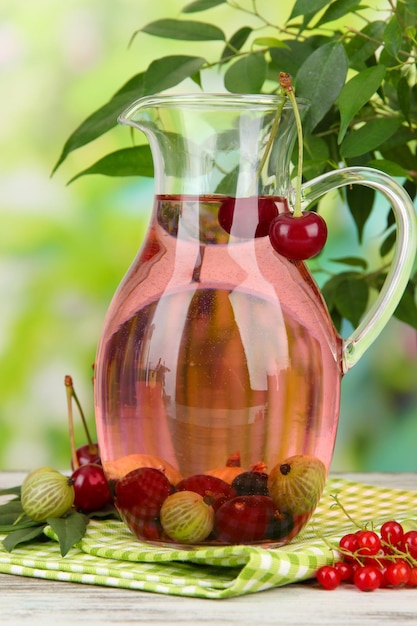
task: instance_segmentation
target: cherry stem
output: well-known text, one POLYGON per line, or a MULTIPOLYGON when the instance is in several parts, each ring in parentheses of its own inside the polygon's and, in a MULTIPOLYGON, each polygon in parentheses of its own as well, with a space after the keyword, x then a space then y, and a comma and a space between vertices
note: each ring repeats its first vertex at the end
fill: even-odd
POLYGON ((74 430, 73 415, 72 406, 73 390, 72 381, 71 377, 67 375, 65 378, 65 383, 67 402, 68 420, 72 462, 74 470, 78 469, 80 466, 77 455, 76 451, 74 430))
POLYGON ((264 167, 269 154, 271 149, 280 123, 282 111, 284 107, 285 102, 285 98, 282 98, 277 108, 266 147, 263 154, 260 162, 258 166, 256 176, 257 181, 264 167))
POLYGON ((295 190, 295 200, 293 212, 294 217, 302 217, 301 194, 302 173, 303 167, 303 135, 301 119, 290 75, 280 71, 279 80, 281 88, 288 97, 292 106, 296 124, 298 140, 298 155, 297 178, 295 190))
POLYGON ((66 375, 66 382, 68 378, 68 385, 65 383, 67 387, 71 389, 72 396, 76 404, 80 414, 86 436, 90 452, 94 453, 96 450, 96 446, 92 440, 81 404, 78 398, 74 388, 72 378, 66 375))

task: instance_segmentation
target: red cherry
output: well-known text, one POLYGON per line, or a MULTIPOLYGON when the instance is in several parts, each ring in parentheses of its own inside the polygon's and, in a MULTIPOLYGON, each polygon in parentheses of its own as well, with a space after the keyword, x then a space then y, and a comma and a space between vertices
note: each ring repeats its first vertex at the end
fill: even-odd
POLYGON ((273 516, 276 509, 274 503, 270 497, 259 495, 251 495, 247 496, 239 496, 226 502, 216 511, 215 522, 215 531, 216 539, 222 542, 231 543, 244 543, 260 541, 264 538, 270 520, 273 516))
POLYGON ((290 211, 277 215, 272 221, 270 225, 269 234, 271 244, 276 252, 289 259, 294 260, 304 260, 312 257, 318 254, 324 246, 327 238, 327 226, 325 221, 319 214, 310 211, 302 213, 301 217, 295 217, 290 211))
POLYGON ((218 213, 218 220, 221 227, 228 233, 234 236, 242 238, 264 237, 268 235, 270 223, 278 214, 276 203, 282 199, 265 196, 240 197, 236 198, 229 196, 224 199, 220 205, 218 213))
POLYGON ((91 463, 82 465, 72 473, 73 484, 75 493, 74 505, 77 509, 87 512, 98 511, 113 500, 109 488, 103 469, 101 465, 91 463))
POLYGON ((173 492, 174 488, 164 473, 156 468, 146 467, 141 467, 130 472, 118 481, 116 485, 116 503, 122 512, 128 511, 130 514, 143 519, 154 517, 158 517, 162 504, 167 497, 173 492))
MULTIPOLYGON (((76 455, 79 465, 83 465, 92 463, 95 464, 101 464, 101 460, 98 445, 94 443, 95 444, 87 444, 79 447, 76 451, 76 455)), ((71 459, 71 466, 74 470, 74 465, 71 459)))

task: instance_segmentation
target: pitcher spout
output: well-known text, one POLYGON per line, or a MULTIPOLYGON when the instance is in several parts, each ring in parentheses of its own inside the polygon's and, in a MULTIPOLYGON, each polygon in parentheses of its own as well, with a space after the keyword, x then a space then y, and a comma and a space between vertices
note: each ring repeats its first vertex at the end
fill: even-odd
MULTIPOLYGON (((234 197, 246 197, 250 195, 287 195, 289 187, 289 171, 291 154, 296 135, 294 117, 291 104, 281 97, 272 95, 197 93, 198 94, 156 95, 142 97, 131 104, 118 118, 119 123, 142 131, 148 139, 154 159, 156 193, 205 195, 212 194, 225 194, 234 197), (271 144, 271 129, 279 114, 279 126, 271 144)), ((304 101, 300 101, 300 107, 302 114, 309 105, 304 101)))

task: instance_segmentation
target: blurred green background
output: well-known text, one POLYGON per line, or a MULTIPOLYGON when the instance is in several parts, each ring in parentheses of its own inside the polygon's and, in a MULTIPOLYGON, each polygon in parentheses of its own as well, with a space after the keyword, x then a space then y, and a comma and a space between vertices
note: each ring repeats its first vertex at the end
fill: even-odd
MULTIPOLYGON (((144 0, 70 0, 66 3, 55 0, 2 0, 0 7, 0 335, 0 469, 27 469, 46 464, 67 469, 70 455, 64 377, 69 373, 93 430, 92 365, 101 324, 112 295, 136 253, 146 228, 153 192, 151 180, 113 179, 97 176, 84 177, 67 187, 67 180, 105 154, 129 142, 128 130, 117 128, 94 143, 74 153, 52 178, 51 171, 69 134, 134 74, 145 69, 153 58, 176 52, 199 54, 195 44, 165 42, 142 33, 128 49, 128 43, 134 30, 159 17, 177 17, 186 0, 162 0, 154 4, 144 0)), ((333 470, 417 471, 417 338, 414 330, 394 320, 343 382, 341 415, 333 465, 333 470)), ((351 221, 334 196, 327 201, 333 250, 353 254, 356 244, 351 221)), ((371 254, 387 209, 371 218, 364 238, 370 245, 359 253, 371 254)), ((220 19, 225 32, 236 30, 236 18, 228 29, 226 7, 219 7, 216 12, 198 15, 193 19, 220 19)), ((287 1, 269 6, 278 21, 284 22, 294 2, 287 1)), ((78 444, 84 443, 81 427, 77 428, 78 444)))

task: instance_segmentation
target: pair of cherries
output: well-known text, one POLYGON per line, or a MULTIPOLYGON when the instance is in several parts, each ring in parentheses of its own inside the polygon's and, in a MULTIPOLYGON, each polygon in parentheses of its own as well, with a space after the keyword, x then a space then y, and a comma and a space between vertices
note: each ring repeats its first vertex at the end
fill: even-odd
POLYGON ((275 251, 287 258, 293 260, 305 260, 317 255, 324 247, 327 237, 327 226, 325 220, 318 214, 312 211, 302 212, 299 217, 289 211, 278 212, 277 203, 277 198, 263 196, 235 198, 229 196, 224 199, 219 208, 218 219, 221 226, 226 232, 241 237, 263 237, 269 235, 271 244, 275 251), (254 215, 253 204, 257 203, 258 213, 254 215), (256 224, 251 223, 253 219, 257 220, 256 224))

